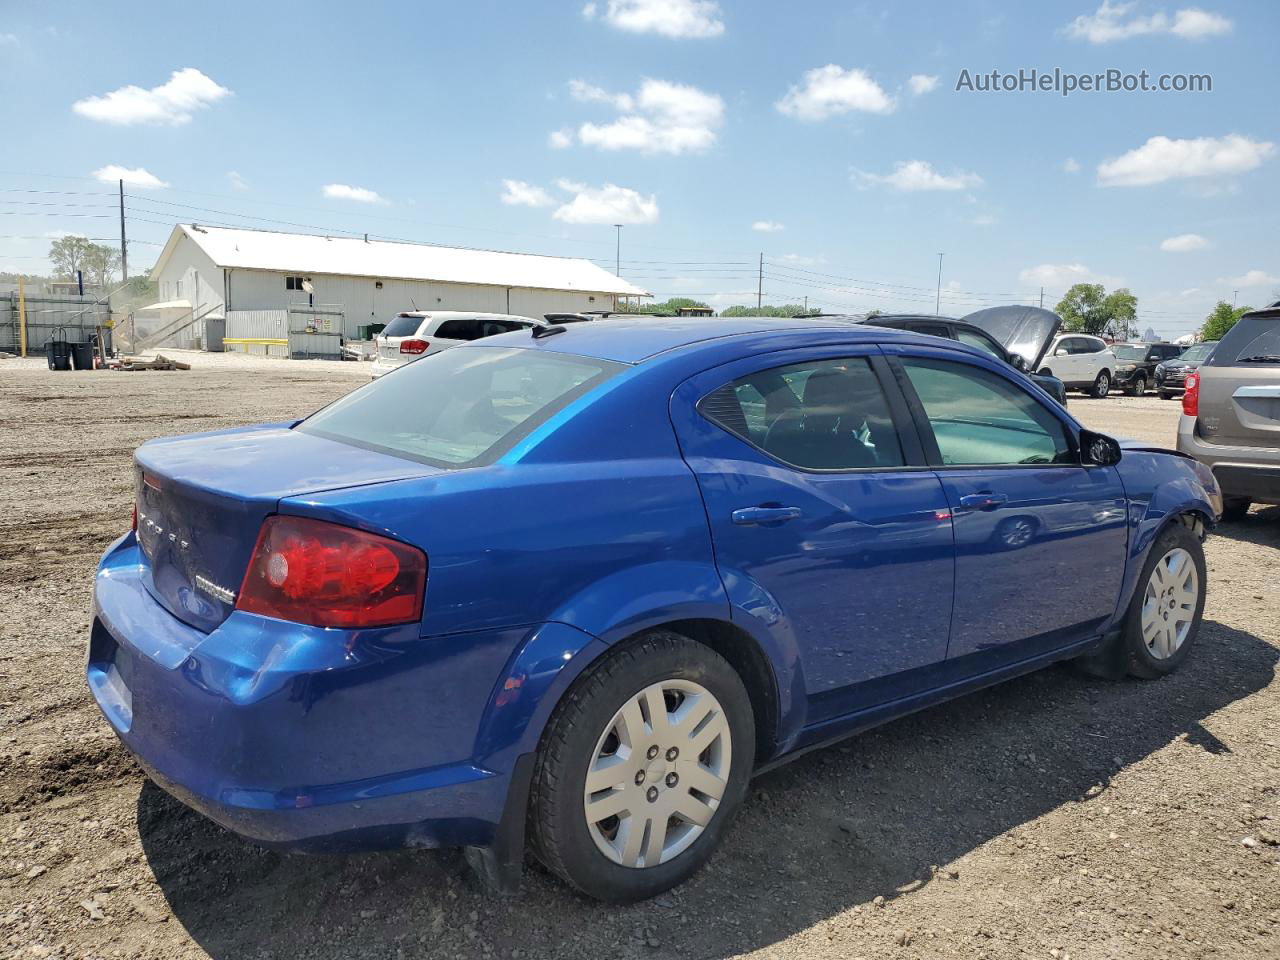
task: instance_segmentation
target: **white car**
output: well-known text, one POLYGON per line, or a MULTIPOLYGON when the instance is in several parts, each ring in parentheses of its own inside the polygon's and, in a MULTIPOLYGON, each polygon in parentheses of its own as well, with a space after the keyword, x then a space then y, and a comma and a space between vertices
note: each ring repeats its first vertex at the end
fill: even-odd
POLYGON ((375 379, 419 357, 438 352, 461 343, 499 334, 547 325, 543 320, 513 315, 448 311, 411 311, 398 314, 375 339, 376 355, 371 375, 375 379))
POLYGON ((1116 364, 1116 357, 1105 341, 1098 337, 1084 334, 1063 334, 1056 337, 1041 361, 1037 374, 1055 377, 1062 381, 1067 389, 1081 390, 1096 398, 1105 398, 1111 390, 1116 364))

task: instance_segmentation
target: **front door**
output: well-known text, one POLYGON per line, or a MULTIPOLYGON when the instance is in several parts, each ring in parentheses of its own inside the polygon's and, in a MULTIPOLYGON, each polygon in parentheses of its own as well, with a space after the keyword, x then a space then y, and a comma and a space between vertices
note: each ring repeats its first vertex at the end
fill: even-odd
POLYGON ((908 354, 896 358, 914 395, 927 457, 935 464, 953 514, 957 556, 956 591, 949 658, 991 654, 975 661, 972 672, 1046 652, 1097 635, 1114 613, 1124 570, 1127 541, 1126 497, 1116 468, 1081 465, 1070 426, 1047 402, 1000 373, 941 351, 896 349, 908 354))
POLYGON ((890 371, 876 348, 844 347, 797 351, 751 358, 705 372, 682 385, 673 398, 672 412, 683 454, 698 478, 711 528, 717 563, 730 598, 733 617, 773 636, 779 649, 795 649, 811 724, 914 692, 926 683, 923 669, 945 660, 952 609, 954 555, 947 499, 939 479, 926 465, 908 412, 894 388, 884 389, 890 371))

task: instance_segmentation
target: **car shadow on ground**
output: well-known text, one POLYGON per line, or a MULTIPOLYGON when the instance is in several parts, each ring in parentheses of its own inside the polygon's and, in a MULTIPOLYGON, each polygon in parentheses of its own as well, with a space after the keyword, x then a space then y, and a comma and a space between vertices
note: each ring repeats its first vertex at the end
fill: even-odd
POLYGON ((1255 506, 1243 520, 1220 522, 1214 530, 1213 535, 1237 541, 1272 547, 1280 547, 1280 506, 1255 506))
POLYGON ((599 957, 602 950, 611 956, 726 957, 767 946, 879 895, 891 900, 932 882, 930 866, 949 864, 986 842, 1065 804, 1088 802, 1118 771, 1181 738, 1192 749, 1231 751, 1201 725, 1205 718, 1271 683, 1280 651, 1253 635, 1206 620, 1195 654, 1175 676, 1154 682, 1092 680, 1062 665, 906 718, 758 777, 722 852, 692 882, 653 901, 624 908, 604 907, 580 897, 531 865, 517 899, 495 899, 468 885, 458 854, 443 852, 401 852, 342 858, 289 856, 260 850, 213 825, 148 783, 138 798, 137 819, 145 854, 175 918, 212 958, 323 956, 599 957))

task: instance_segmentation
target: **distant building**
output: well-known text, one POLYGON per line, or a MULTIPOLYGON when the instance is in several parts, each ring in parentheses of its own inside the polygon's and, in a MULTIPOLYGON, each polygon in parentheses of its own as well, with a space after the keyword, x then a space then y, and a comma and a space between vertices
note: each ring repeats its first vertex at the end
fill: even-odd
POLYGON ((355 339, 361 326, 386 322, 402 310, 456 310, 503 313, 540 317, 547 313, 617 309, 624 299, 637 300, 651 294, 584 259, 544 256, 333 236, 311 235, 176 224, 150 275, 158 288, 159 302, 135 313, 147 327, 178 321, 184 315, 223 318, 235 311, 278 311, 306 305, 340 316, 343 337, 355 339))

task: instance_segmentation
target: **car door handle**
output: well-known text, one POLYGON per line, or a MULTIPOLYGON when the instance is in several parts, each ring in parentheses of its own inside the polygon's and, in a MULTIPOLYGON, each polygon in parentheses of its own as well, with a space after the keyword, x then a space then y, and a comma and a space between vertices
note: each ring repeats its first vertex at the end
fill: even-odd
POLYGON ((959 504, 962 509, 968 511, 990 511, 1007 504, 1009 498, 1005 495, 988 492, 960 496, 959 504))
POLYGON ((748 525, 784 522, 801 517, 802 511, 798 506, 763 505, 752 507, 740 508, 732 512, 731 517, 733 524, 748 525))

